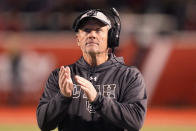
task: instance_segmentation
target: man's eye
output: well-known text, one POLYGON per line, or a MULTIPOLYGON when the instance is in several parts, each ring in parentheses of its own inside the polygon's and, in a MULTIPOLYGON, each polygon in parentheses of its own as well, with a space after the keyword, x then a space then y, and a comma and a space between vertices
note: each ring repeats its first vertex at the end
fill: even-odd
POLYGON ((92 30, 94 29, 83 29, 84 32, 89 33, 92 31, 96 31, 98 34, 101 30, 102 29, 98 29, 92 30))
POLYGON ((102 30, 100 29, 96 29, 96 32, 100 32, 102 30))
POLYGON ((84 29, 85 32, 90 33, 92 31, 89 29, 84 29))

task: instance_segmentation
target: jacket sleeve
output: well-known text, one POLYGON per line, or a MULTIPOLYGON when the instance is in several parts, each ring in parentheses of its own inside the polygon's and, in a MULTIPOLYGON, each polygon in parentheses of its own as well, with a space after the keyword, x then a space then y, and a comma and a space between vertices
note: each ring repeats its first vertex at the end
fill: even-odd
POLYGON ((141 129, 145 117, 147 105, 147 98, 144 80, 141 74, 138 70, 134 68, 134 70, 126 76, 123 81, 123 87, 122 91, 121 100, 119 101, 100 95, 97 96, 94 102, 91 103, 97 112, 106 120, 122 128, 133 131, 137 131, 141 129))
POLYGON ((37 116, 37 120, 39 127, 42 131, 47 131, 52 130, 57 127, 58 124, 62 119, 64 115, 62 114, 65 113, 66 109, 68 106, 71 100, 71 98, 65 97, 61 94, 59 89, 58 82, 58 72, 59 71, 55 70, 50 75, 46 83, 46 87, 45 88, 41 98, 40 97, 40 102, 37 108, 36 114, 37 116))

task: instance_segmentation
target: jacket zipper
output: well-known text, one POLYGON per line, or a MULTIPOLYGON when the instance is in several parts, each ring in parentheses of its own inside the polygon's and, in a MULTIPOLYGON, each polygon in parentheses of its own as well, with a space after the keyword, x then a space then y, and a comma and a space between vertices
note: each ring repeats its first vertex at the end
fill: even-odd
MULTIPOLYGON (((90 67, 89 72, 89 77, 88 78, 90 82, 91 82, 94 87, 96 86, 94 85, 97 78, 95 75, 94 77, 95 73, 95 67, 90 67)), ((91 113, 91 119, 94 120, 94 113, 91 113)))

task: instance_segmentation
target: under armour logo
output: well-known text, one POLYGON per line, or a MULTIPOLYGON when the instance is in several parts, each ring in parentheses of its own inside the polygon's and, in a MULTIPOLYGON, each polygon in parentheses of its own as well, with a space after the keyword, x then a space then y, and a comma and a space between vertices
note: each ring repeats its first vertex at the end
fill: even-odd
POLYGON ((92 80, 97 81, 97 77, 94 77, 94 79, 91 75, 90 80, 92 80))

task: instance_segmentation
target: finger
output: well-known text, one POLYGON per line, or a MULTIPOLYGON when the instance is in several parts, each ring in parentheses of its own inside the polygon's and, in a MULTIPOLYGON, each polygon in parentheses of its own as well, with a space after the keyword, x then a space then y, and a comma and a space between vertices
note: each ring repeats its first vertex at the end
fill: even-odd
POLYGON ((88 84, 82 79, 80 77, 76 77, 76 82, 81 85, 84 86, 88 86, 88 84))
MULTIPOLYGON (((67 82, 70 82, 70 80, 67 77, 68 74, 64 72, 64 74, 63 75, 61 75, 61 77, 59 79, 60 84, 64 87, 63 83, 67 83, 67 82)), ((72 82, 72 81, 71 82, 72 82)))
POLYGON ((80 85, 80 87, 85 93, 89 92, 89 89, 84 86, 80 85))
POLYGON ((59 84, 63 83, 62 82, 62 78, 63 66, 61 66, 59 73, 59 84))
POLYGON ((68 78, 69 80, 71 76, 71 72, 69 67, 67 66, 66 65, 65 71, 68 75, 67 74, 68 78))
POLYGON ((65 73, 65 76, 68 82, 72 84, 73 84, 73 82, 69 74, 67 73, 65 73))
POLYGON ((73 88, 73 84, 67 81, 66 80, 63 84, 64 91, 67 92, 72 92, 73 88))
POLYGON ((62 69, 61 75, 60 73, 59 80, 62 82, 65 78, 66 80, 65 73, 62 69))
POLYGON ((85 86, 86 85, 84 81, 85 80, 80 79, 82 78, 76 75, 75 78, 76 82, 81 85, 85 86))
POLYGON ((61 89, 64 93, 65 92, 65 88, 64 87, 65 83, 62 83, 62 85, 61 89))
POLYGON ((72 92, 73 88, 73 83, 69 83, 68 89, 69 88, 72 92))
POLYGON ((84 79, 84 78, 77 75, 75 75, 75 79, 80 81, 84 81, 82 82, 87 81, 89 80, 84 79))
POLYGON ((61 81, 62 86, 64 82, 65 84, 66 79, 65 76, 62 76, 60 80, 61 80, 61 81))
POLYGON ((62 87, 65 92, 66 92, 68 85, 67 81, 65 80, 62 84, 63 86, 62 87))
POLYGON ((65 72, 65 74, 64 75, 67 80, 70 80, 70 78, 69 74, 65 72))
POLYGON ((59 78, 61 76, 63 68, 63 66, 61 66, 60 69, 59 74, 59 78))
POLYGON ((63 68, 63 66, 60 67, 60 68, 59 74, 62 70, 63 68))
POLYGON ((84 78, 77 75, 76 74, 75 78, 78 83, 84 86, 88 86, 88 87, 92 86, 92 83, 84 78))
POLYGON ((65 72, 64 66, 61 66, 61 68, 60 77, 64 76, 65 72))
POLYGON ((61 87, 65 89, 67 82, 63 81, 65 82, 62 83, 63 87, 61 87))

